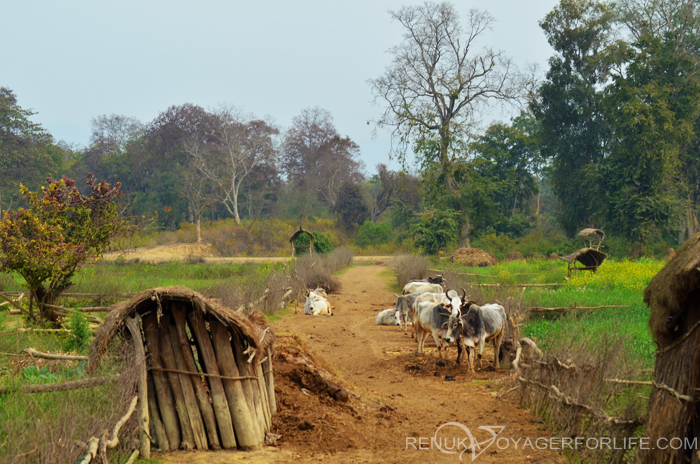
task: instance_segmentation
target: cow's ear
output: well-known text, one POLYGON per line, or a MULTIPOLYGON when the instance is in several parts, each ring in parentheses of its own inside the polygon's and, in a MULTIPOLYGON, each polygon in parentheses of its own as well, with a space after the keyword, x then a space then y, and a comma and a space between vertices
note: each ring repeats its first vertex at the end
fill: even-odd
POLYGON ((448 323, 446 322, 444 323, 443 323, 441 328, 444 329, 446 329, 448 325, 448 323))

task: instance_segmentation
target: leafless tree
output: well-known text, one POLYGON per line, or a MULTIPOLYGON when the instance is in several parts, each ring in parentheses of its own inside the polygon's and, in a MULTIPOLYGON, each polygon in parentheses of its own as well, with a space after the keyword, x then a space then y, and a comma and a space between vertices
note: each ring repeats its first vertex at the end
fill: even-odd
POLYGON ((327 111, 317 107, 304 109, 301 114, 293 119, 292 127, 287 131, 283 145, 282 166, 289 182, 297 184, 298 188, 314 190, 331 209, 335 204, 339 189, 343 183, 361 183, 364 179, 363 171, 364 165, 359 159, 359 148, 349 137, 341 137, 334 126, 331 114, 327 111))
POLYGON ((243 114, 235 108, 225 105, 215 112, 215 122, 212 137, 213 142, 209 148, 192 151, 197 169, 213 184, 218 201, 232 214, 237 224, 241 224, 239 209, 240 190, 244 181, 256 167, 267 163, 274 164, 277 152, 275 148, 274 137, 280 132, 269 123, 243 114))
POLYGON ((196 238, 197 243, 202 243, 201 232, 201 218, 204 211, 216 202, 216 197, 213 192, 211 182, 198 167, 203 159, 208 156, 204 152, 208 149, 213 149, 212 145, 205 142, 198 137, 194 137, 185 144, 184 149, 190 157, 190 162, 183 168, 182 177, 182 183, 180 187, 180 194, 187 202, 189 220, 195 224, 196 238))
POLYGON ((379 217, 392 203, 395 192, 399 185, 399 174, 388 170, 388 167, 384 164, 378 164, 377 167, 379 182, 378 189, 372 193, 373 199, 373 203, 371 213, 371 221, 376 224, 379 217))
MULTIPOLYGON (((385 104, 386 108, 381 118, 376 122, 377 126, 391 128, 394 142, 394 153, 405 164, 407 150, 415 150, 423 166, 439 163, 447 193, 459 199, 462 195, 461 187, 455 176, 457 160, 464 153, 464 146, 477 117, 490 101, 513 101, 519 97, 522 84, 510 61, 502 53, 489 48, 477 50, 476 42, 492 24, 493 18, 486 12, 471 10, 463 28, 458 14, 452 4, 427 2, 421 5, 407 6, 389 14, 404 27, 404 41, 391 49, 393 61, 381 77, 369 81, 376 99, 385 104)), ((464 207, 460 208, 464 214, 463 226, 460 231, 460 244, 467 247, 470 224, 464 207)))

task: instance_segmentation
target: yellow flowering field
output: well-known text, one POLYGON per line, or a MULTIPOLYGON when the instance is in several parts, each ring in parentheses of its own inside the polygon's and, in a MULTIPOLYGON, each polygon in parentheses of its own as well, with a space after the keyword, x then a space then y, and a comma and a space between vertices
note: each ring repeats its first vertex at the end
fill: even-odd
POLYGON ((651 279, 666 263, 662 261, 658 261, 651 259, 641 259, 633 262, 626 260, 619 261, 609 260, 604 262, 596 273, 588 272, 580 272, 576 275, 569 278, 567 285, 579 288, 617 288, 635 291, 643 291, 649 283, 651 279))

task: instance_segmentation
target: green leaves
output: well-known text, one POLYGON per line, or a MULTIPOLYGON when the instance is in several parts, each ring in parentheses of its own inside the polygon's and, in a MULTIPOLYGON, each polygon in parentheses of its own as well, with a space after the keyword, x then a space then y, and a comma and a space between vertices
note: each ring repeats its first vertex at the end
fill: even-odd
POLYGON ((459 228, 459 224, 460 212, 451 209, 439 210, 435 210, 424 213, 420 222, 411 227, 411 233, 417 237, 416 244, 424 253, 433 254, 437 253, 456 241, 459 228))
POLYGON ((48 186, 42 187, 41 192, 32 192, 22 185, 21 192, 30 206, 10 212, 5 211, 0 222, 0 270, 7 272, 16 271, 24 278, 34 298, 40 305, 52 303, 59 294, 71 284, 71 278, 88 259, 101 255, 108 247, 113 238, 127 232, 131 227, 126 218, 121 217, 116 199, 122 196, 119 183, 112 188, 106 182, 99 183, 89 174, 87 181, 91 196, 81 196, 73 180, 66 178, 56 181, 49 179, 48 186))

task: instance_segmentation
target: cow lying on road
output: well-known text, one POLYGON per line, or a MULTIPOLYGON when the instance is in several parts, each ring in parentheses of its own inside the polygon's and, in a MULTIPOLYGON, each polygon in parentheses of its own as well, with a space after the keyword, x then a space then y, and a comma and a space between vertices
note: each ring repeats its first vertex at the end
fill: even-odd
POLYGON ((317 289, 313 291, 310 291, 307 297, 304 309, 304 313, 308 315, 332 315, 332 307, 324 295, 327 293, 321 289, 317 289))
POLYGON ((377 315, 376 320, 376 324, 381 325, 399 325, 398 312, 394 308, 390 308, 382 311, 377 315))
POLYGON ((491 342, 494 347, 494 368, 499 369, 499 363, 501 343, 504 334, 506 319, 505 309, 500 304, 490 304, 479 306, 468 302, 463 304, 460 313, 451 315, 448 321, 441 327, 446 331, 445 338, 446 342, 457 342, 458 350, 457 362, 459 365, 463 347, 467 350, 467 363, 469 371, 474 372, 474 361, 473 356, 474 348, 478 348, 478 354, 477 363, 480 370, 483 349, 486 342, 491 342))

